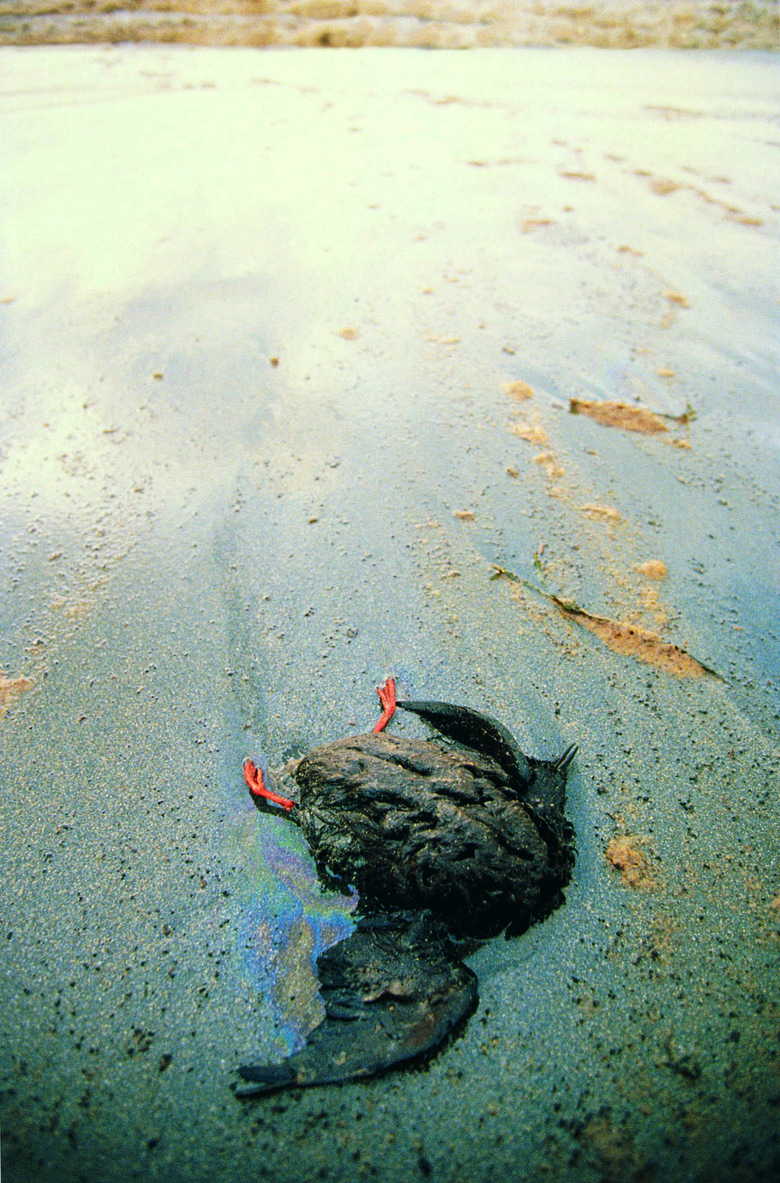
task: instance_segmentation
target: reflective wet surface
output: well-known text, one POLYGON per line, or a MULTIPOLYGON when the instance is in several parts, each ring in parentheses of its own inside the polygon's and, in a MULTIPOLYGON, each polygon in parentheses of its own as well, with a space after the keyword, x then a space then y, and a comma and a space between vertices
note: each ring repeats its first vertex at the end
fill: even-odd
MULTIPOLYGON (((759 1178, 777 1166, 778 741, 776 347, 773 58, 763 55, 567 52, 293 54, 125 49, 2 51, 0 110, 4 241, 0 289, 3 508, 0 562, 0 753, 3 781, 2 1152, 9 1179, 412 1178, 487 1181, 523 1162, 527 1178, 759 1178), (567 807, 578 836, 578 860, 566 905, 520 940, 491 942, 468 961, 479 977, 480 1006, 465 1033, 424 1071, 241 1104, 229 1091, 238 1063, 283 1058, 318 1020, 315 956, 350 931, 353 902, 321 892, 301 834, 251 806, 240 772, 246 754, 273 767, 319 743, 370 728, 378 714, 374 687, 393 673, 403 694, 472 704, 509 724, 524 751, 547 758, 578 742, 567 807), (667 429, 643 435, 569 413, 570 398, 642 405, 667 429), (663 655, 671 644, 707 668, 683 677, 663 655)), ((419 721, 396 718, 397 734, 425 734, 419 721)))

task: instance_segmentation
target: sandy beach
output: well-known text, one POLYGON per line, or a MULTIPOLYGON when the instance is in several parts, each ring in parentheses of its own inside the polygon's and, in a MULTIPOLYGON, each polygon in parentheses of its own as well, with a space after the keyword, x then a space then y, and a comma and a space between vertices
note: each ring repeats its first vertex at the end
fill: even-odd
POLYGON ((780 45, 777 4, 772 0, 621 0, 596 0, 592 3, 561 3, 557 0, 333 0, 127 0, 126 4, 111 0, 7 0, 0 12, 0 44, 40 44, 150 42, 235 46, 400 46, 448 49, 505 46, 583 45, 614 48, 636 47, 777 49, 780 45))
MULTIPOLYGON (((730 1183, 777 1178, 780 737, 778 296, 778 60, 773 53, 648 49, 266 50, 100 44, 0 49, 0 470, 0 914, 0 1124, 4 1183, 266 1182, 507 1183, 730 1183), (527 753, 546 759, 577 743, 567 794, 578 854, 565 904, 521 938, 491 940, 468 957, 481 997, 471 1023, 430 1064, 368 1081, 241 1102, 231 1092, 240 1063, 280 1061, 319 1020, 315 956, 350 930, 356 900, 321 888, 299 830, 254 808, 240 774, 245 756, 271 769, 319 743, 370 729, 377 717, 376 687, 393 674, 402 697, 463 702, 503 721, 527 753)), ((423 723, 396 717, 394 734, 424 735, 423 723)))

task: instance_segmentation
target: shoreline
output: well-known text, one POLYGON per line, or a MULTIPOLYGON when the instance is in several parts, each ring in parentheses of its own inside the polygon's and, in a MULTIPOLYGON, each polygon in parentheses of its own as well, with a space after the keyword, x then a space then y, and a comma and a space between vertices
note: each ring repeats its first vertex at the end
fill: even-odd
POLYGON ((216 13, 208 0, 147 0, 120 6, 112 0, 12 0, 0 18, 0 45, 41 45, 142 43, 237 47, 406 47, 456 49, 523 46, 587 46, 603 48, 642 48, 776 50, 780 44, 777 6, 769 0, 722 0, 676 0, 641 4, 633 0, 609 0, 580 4, 550 1, 461 4, 456 0, 265 0, 227 0, 216 13))

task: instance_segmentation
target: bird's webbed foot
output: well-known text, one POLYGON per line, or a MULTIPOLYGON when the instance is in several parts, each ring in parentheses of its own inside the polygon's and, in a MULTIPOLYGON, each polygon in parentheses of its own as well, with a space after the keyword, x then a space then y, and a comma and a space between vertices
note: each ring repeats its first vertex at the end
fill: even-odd
POLYGON ((378 733, 382 731, 393 716, 396 709, 396 691, 395 682, 392 677, 388 677, 383 685, 377 688, 377 692, 381 702, 383 709, 379 719, 372 729, 374 733, 378 733))
POLYGON ((282 806, 289 813, 297 803, 290 798, 279 795, 265 785, 262 769, 257 767, 251 759, 247 758, 244 762, 243 771, 246 783, 255 802, 269 801, 282 806))

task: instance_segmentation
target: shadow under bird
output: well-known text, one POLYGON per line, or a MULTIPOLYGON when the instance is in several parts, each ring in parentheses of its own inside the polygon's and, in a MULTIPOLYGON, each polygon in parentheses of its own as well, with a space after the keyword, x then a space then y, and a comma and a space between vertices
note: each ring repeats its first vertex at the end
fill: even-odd
POLYGON ((359 894, 357 926, 351 935, 319 956, 317 968, 325 1015, 301 1049, 279 1064, 241 1066, 237 1096, 364 1078, 422 1059, 435 1051, 470 1015, 478 1003, 476 976, 462 961, 481 941, 502 933, 514 937, 559 906, 574 864, 574 833, 564 814, 568 771, 577 749, 573 744, 552 762, 525 756, 504 724, 475 710, 443 702, 397 700, 392 678, 377 690, 384 710, 372 733, 342 739, 316 748, 284 768, 279 785, 289 796, 266 786, 262 773, 249 759, 243 771, 253 799, 261 810, 281 808, 303 830, 323 884, 359 894), (440 733, 437 741, 399 738, 383 731, 397 708, 413 713, 440 733))

